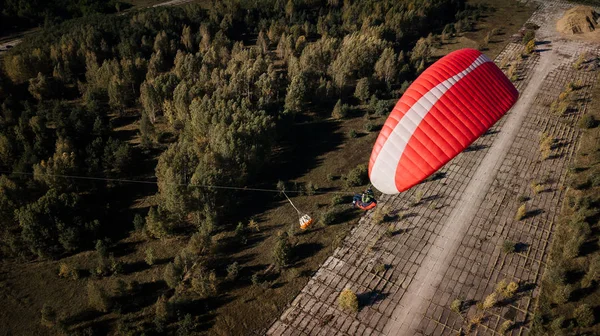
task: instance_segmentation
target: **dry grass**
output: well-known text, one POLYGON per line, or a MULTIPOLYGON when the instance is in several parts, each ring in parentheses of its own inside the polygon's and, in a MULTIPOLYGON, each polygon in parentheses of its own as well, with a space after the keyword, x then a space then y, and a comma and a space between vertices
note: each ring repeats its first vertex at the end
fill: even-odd
POLYGON ((354 313, 358 311, 358 300, 356 294, 350 289, 346 288, 341 292, 339 297, 338 298, 338 304, 340 308, 341 309, 349 312, 353 312, 354 313))

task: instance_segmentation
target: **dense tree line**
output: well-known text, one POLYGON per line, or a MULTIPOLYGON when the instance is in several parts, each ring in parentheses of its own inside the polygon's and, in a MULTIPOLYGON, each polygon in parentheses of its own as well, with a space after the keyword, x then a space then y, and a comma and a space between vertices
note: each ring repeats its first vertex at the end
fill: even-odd
POLYGON ((68 0, 57 0, 53 1, 35 0, 0 0, 0 28, 3 31, 28 28, 42 25, 47 26, 61 22, 68 19, 100 13, 110 13, 124 9, 130 5, 116 0, 80 0, 76 1, 68 0))
MULTIPOLYGON (((146 219, 146 232, 155 237, 167 236, 178 225, 192 222, 206 235, 221 221, 233 199, 231 192, 195 186, 220 185, 242 186, 253 182, 267 160, 270 150, 290 122, 310 104, 321 104, 331 110, 336 101, 355 95, 363 103, 375 93, 381 96, 406 85, 427 63, 433 41, 430 31, 453 32, 459 29, 452 22, 469 22, 476 11, 465 8, 464 0, 358 1, 265 1, 215 1, 208 10, 192 5, 181 8, 150 9, 121 16, 91 16, 66 22, 30 37, 5 56, 3 69, 7 77, 0 84, 0 165, 3 171, 13 171, 0 179, 0 200, 2 245, 4 254, 56 255, 86 247, 94 238, 107 234, 103 220, 111 210, 112 184, 100 181, 80 183, 57 176, 129 177, 135 169, 132 156, 160 142, 165 124, 178 137, 162 152, 156 168, 159 204, 150 210, 146 219), (140 149, 116 139, 112 131, 111 119, 139 111, 140 149), (21 173, 32 173, 35 179, 28 178, 21 173)), ((380 109, 376 96, 369 100, 374 109, 380 109)))

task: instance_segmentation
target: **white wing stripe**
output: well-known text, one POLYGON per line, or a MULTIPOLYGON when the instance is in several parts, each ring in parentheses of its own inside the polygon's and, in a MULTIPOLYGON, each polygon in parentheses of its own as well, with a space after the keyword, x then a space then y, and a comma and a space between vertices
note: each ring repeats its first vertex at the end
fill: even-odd
POLYGON ((371 171, 371 183, 380 191, 386 194, 394 194, 399 192, 396 187, 395 180, 396 171, 399 160, 402 156, 407 144, 422 121, 439 99, 454 85, 461 79, 479 66, 491 60, 482 54, 470 65, 466 69, 441 83, 427 92, 409 109, 398 123, 387 139, 378 155, 371 171))

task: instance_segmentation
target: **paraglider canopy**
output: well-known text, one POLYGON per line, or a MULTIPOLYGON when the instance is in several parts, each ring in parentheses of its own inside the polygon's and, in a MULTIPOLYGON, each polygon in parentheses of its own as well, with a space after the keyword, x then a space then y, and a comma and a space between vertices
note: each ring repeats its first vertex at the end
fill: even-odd
POLYGON ((473 49, 462 49, 451 53, 440 59, 423 72, 411 85, 397 103, 382 128, 372 151, 369 166, 369 175, 372 185, 384 194, 396 194, 408 189, 424 180, 461 152, 484 133, 508 111, 518 98, 517 90, 497 66, 488 57, 473 49))

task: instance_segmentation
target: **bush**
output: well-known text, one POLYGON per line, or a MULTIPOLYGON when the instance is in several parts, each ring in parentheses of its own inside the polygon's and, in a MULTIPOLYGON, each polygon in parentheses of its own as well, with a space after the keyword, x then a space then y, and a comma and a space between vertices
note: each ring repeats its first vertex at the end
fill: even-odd
POLYGON ((569 302, 570 297, 573 290, 573 289, 572 285, 568 284, 564 285, 559 285, 553 293, 553 299, 554 303, 559 304, 564 304, 568 302, 569 302))
POLYGON ((395 226, 394 224, 390 224, 387 229, 386 232, 386 236, 389 237, 393 237, 395 235, 396 231, 395 226))
POLYGON ((87 286, 88 303, 90 307, 98 311, 105 313, 109 311, 112 305, 111 298, 107 295, 105 291, 96 284, 90 281, 87 286))
POLYGON ((374 131, 376 129, 376 125, 370 122, 369 122, 365 124, 365 131, 370 132, 374 131))
POLYGON ((330 172, 327 176, 327 180, 329 181, 333 181, 335 180, 335 176, 332 174, 330 172))
POLYGON ((589 129, 595 127, 596 123, 596 121, 593 115, 589 114, 584 114, 579 121, 579 127, 585 129, 589 129))
POLYGON ((68 263, 61 262, 59 266, 58 275, 59 277, 64 278, 70 278, 74 280, 80 279, 79 278, 79 271, 76 269, 67 264, 68 263))
POLYGON ((488 309, 493 307, 497 302, 497 294, 495 293, 490 293, 486 298, 483 303, 483 309, 488 309))
POLYGON ((347 117, 348 115, 349 109, 347 105, 346 104, 342 104, 341 100, 342 99, 338 100, 332 112, 332 117, 336 119, 342 119, 347 117))
POLYGON ((344 197, 343 197, 339 195, 334 195, 331 201, 331 205, 333 206, 341 204, 344 202, 344 197))
POLYGON ((507 282, 504 278, 497 283, 495 290, 495 292, 499 294, 503 294, 506 290, 507 284, 507 282))
POLYGON ((46 304, 45 303, 41 311, 41 324, 46 327, 50 328, 54 326, 56 324, 57 320, 57 314, 55 310, 50 306, 46 304))
POLYGON ((321 215, 320 222, 324 225, 329 225, 334 224, 338 216, 338 214, 336 210, 332 208, 330 208, 321 213, 321 215))
POLYGON ((289 238, 288 234, 284 232, 280 232, 278 235, 277 240, 273 249, 273 257, 275 265, 279 267, 285 267, 290 263, 292 255, 292 247, 289 238))
POLYGON ((309 196, 311 196, 315 194, 318 190, 318 186, 309 181, 310 182, 306 183, 305 190, 305 194, 309 196))
POLYGON ((243 223, 241 222, 239 222, 234 232, 234 236, 237 242, 238 242, 245 245, 247 242, 247 238, 245 232, 246 234, 246 229, 243 223))
POLYGON ((97 240, 95 246, 95 248, 98 254, 102 257, 107 257, 107 248, 105 243, 101 240, 97 240))
POLYGON ((155 304, 155 315, 154 322, 158 329, 163 329, 165 324, 167 323, 171 315, 171 308, 167 299, 165 295, 161 295, 155 304))
POLYGON ((580 327, 589 327, 593 325, 595 321, 595 319, 593 311, 589 305, 587 304, 583 304, 581 305, 575 309, 574 314, 574 318, 576 319, 577 323, 580 327))
POLYGON ((191 282, 192 284, 192 289, 199 295, 204 298, 216 295, 217 293, 217 280, 216 275, 214 271, 209 272, 203 269, 196 273, 191 282))
POLYGON ((532 30, 527 30, 524 35, 522 39, 522 43, 525 45, 526 45, 535 38, 535 32, 532 30))
POLYGON ((236 280, 239 274, 239 263, 236 261, 228 266, 227 269, 227 275, 226 279, 230 281, 232 281, 236 280))
POLYGON ((368 182, 368 167, 364 164, 360 164, 346 175, 344 177, 344 183, 346 188, 364 185, 368 182))
POLYGON ((351 290, 347 288, 346 287, 341 293, 338 298, 338 304, 340 308, 340 309, 345 310, 351 312, 358 312, 359 305, 358 304, 358 299, 355 293, 351 290))
POLYGON ((515 217, 516 220, 519 221, 523 220, 526 216, 527 212, 526 208, 526 204, 523 204, 518 208, 517 213, 515 217))
POLYGON ((165 268, 163 275, 163 280, 167 283, 168 287, 173 289, 177 287, 181 281, 182 271, 178 266, 173 263, 169 263, 165 268))
POLYGON ((508 331, 509 331, 512 326, 513 326, 513 322, 509 320, 503 322, 500 327, 498 331, 500 334, 504 334, 508 331))
POLYGON ((358 137, 358 133, 354 130, 350 130, 348 133, 349 138, 356 138, 358 137))
POLYGON ((562 316, 558 316, 551 322, 550 326, 551 330, 558 334, 561 330, 564 324, 565 318, 562 316))
POLYGON ((354 94, 354 96, 362 102, 366 102, 369 97, 370 90, 369 85, 369 79, 365 77, 366 78, 361 78, 357 83, 354 94))
POLYGON ((505 240, 503 244, 503 252, 507 254, 515 252, 516 248, 516 244, 513 242, 509 240, 505 240))
POLYGON ((530 198, 528 196, 524 195, 519 195, 521 196, 518 196, 517 200, 519 203, 523 203, 528 201, 530 198))
POLYGON ((454 299, 456 300, 453 300, 450 307, 452 311, 458 314, 461 314, 463 303, 463 301, 459 299, 454 299))
POLYGON ((508 298, 512 298, 516 293, 519 287, 517 283, 513 281, 508 284, 505 291, 503 293, 504 297, 508 298))
POLYGON ((140 214, 136 214, 134 217, 133 223, 134 225, 134 229, 137 231, 141 231, 144 227, 145 223, 144 219, 140 214))
POLYGON ((124 266, 122 261, 115 259, 113 255, 112 254, 109 258, 110 264, 110 269, 111 273, 116 275, 118 274, 122 274, 124 266))
POLYGON ((150 247, 146 249, 145 254, 145 262, 150 266, 154 265, 154 264, 156 260, 154 253, 154 249, 150 247))
POLYGON ((256 220, 252 219, 251 218, 248 224, 248 228, 256 232, 260 232, 260 228, 259 224, 256 220))

